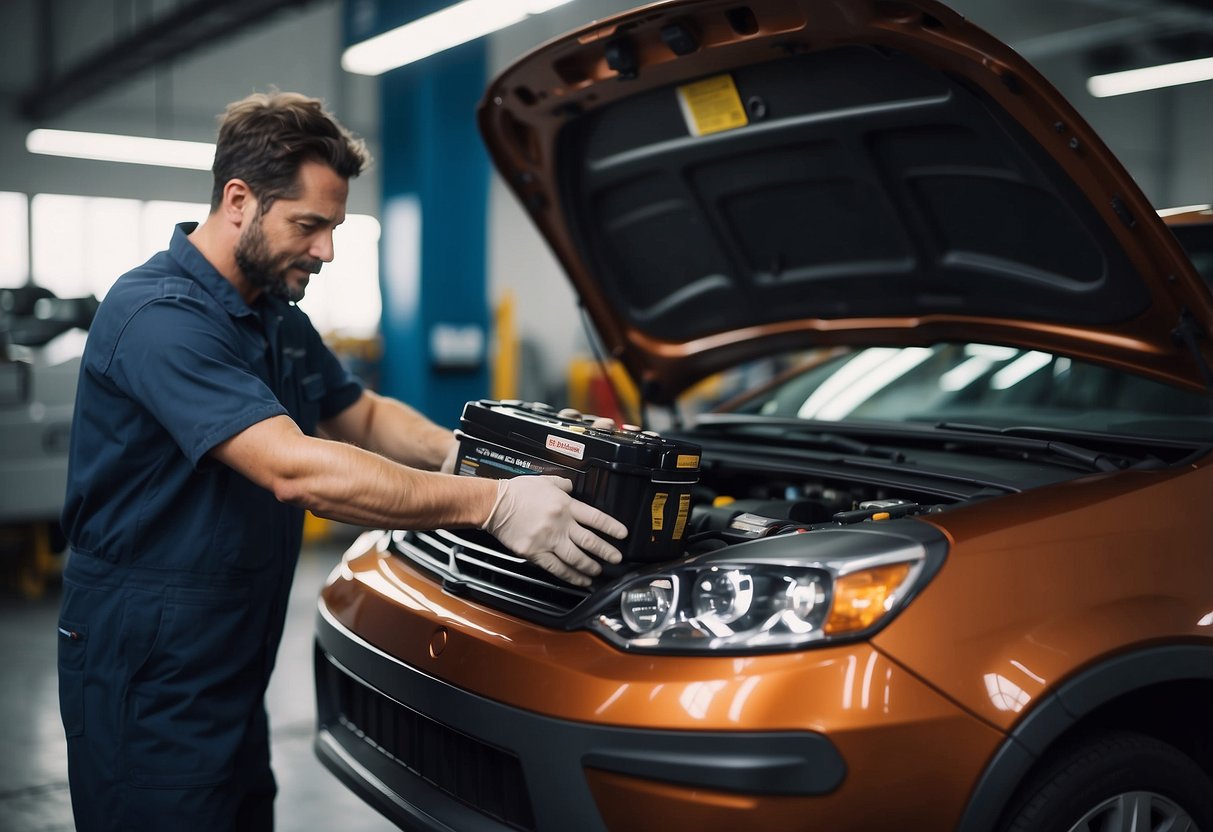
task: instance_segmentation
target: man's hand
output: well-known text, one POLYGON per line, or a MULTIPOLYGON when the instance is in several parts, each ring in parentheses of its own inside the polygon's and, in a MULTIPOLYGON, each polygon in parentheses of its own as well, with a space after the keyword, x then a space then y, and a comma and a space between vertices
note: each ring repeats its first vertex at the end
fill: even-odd
POLYGON ((601 572, 601 565, 588 555, 593 555, 606 562, 617 563, 622 559, 621 552, 590 529, 618 538, 626 538, 627 530, 623 524, 597 509, 571 497, 572 483, 565 479, 552 476, 525 475, 499 481, 497 499, 482 528, 492 534, 512 551, 570 583, 581 586, 589 585, 591 577, 601 572))

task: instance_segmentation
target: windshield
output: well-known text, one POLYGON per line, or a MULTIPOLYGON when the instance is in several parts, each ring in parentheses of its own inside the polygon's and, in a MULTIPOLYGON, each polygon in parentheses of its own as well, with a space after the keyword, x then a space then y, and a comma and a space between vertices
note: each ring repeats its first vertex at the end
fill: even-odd
POLYGON ((999 428, 1025 426, 1174 439, 1213 440, 1213 420, 1209 398, 1131 374, 1043 352, 989 345, 948 343, 925 347, 873 347, 835 354, 788 373, 726 410, 731 412, 835 422, 847 420, 975 424, 999 428))

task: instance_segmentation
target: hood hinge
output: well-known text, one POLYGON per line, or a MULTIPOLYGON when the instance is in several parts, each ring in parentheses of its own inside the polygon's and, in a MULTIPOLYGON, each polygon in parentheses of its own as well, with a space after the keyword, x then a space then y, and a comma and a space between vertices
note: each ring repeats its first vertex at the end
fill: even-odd
POLYGON ((1205 359, 1198 342, 1207 337, 1207 333, 1201 328, 1188 309, 1185 307, 1181 309, 1178 323, 1171 333, 1175 341, 1186 346, 1192 355, 1200 371, 1205 383, 1207 392, 1213 398, 1213 373, 1205 359))

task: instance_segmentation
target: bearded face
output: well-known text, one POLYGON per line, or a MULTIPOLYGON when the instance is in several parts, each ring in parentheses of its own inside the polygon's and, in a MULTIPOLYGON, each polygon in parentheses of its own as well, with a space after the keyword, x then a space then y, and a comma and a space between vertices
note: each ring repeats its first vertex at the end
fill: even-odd
POLYGON ((264 226, 264 216, 259 216, 256 221, 247 225, 241 235, 234 253, 237 264, 249 285, 289 302, 297 302, 304 298, 310 275, 320 272, 323 261, 309 256, 290 251, 274 251, 265 233, 264 226))

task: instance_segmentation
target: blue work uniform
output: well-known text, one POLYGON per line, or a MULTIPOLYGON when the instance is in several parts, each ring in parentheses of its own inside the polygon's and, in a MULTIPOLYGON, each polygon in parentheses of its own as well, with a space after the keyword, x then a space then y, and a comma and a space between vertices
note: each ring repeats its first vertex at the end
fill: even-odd
POLYGON ((196 224, 181 224, 166 250, 118 279, 100 306, 86 344, 77 394, 63 525, 71 547, 65 571, 59 634, 59 684, 74 814, 79 831, 269 829, 276 786, 270 768, 264 696, 280 640, 291 582, 302 538, 303 513, 208 455, 213 447, 263 419, 286 414, 307 434, 358 400, 363 389, 326 347, 302 310, 265 294, 251 307, 186 238, 196 224))

